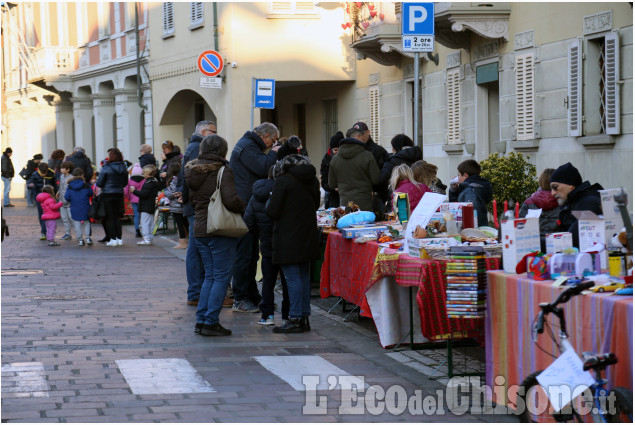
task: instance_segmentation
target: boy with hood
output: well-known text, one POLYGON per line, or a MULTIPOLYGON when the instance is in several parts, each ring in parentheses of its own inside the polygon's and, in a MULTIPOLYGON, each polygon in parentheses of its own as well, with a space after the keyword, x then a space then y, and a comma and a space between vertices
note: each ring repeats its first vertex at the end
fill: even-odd
MULTIPOLYGON (((37 171, 35 171, 27 181, 27 188, 29 188, 33 197, 35 197, 42 192, 43 187, 47 185, 52 186, 54 193, 57 192, 58 188, 55 178, 55 173, 49 169, 47 163, 40 162, 37 167, 37 171)), ((41 227, 41 231, 40 240, 45 240, 47 231, 45 224, 41 217, 43 213, 42 207, 40 202, 35 202, 38 210, 38 216, 41 227)))
POLYGON ((90 199, 94 194, 89 183, 85 182, 83 175, 83 171, 80 167, 73 170, 73 177, 69 178, 67 184, 67 188, 64 194, 64 200, 70 204, 70 212, 77 238, 79 242, 79 246, 92 245, 92 241, 90 237, 91 232, 90 221, 88 214, 90 207, 90 199))
POLYGON ((449 197, 449 202, 472 202, 478 216, 478 226, 488 226, 487 207, 488 203, 492 201, 492 188, 491 184, 487 179, 480 177, 481 168, 478 162, 472 159, 470 159, 460 163, 457 168, 458 174, 458 184, 455 183, 450 186, 449 197))

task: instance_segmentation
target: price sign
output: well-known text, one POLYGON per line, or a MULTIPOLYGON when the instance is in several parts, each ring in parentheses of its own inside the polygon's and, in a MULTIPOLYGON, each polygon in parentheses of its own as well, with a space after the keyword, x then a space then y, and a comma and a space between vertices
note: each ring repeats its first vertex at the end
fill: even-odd
POLYGON ((402 50, 405 52, 434 52, 434 35, 402 35, 402 50))

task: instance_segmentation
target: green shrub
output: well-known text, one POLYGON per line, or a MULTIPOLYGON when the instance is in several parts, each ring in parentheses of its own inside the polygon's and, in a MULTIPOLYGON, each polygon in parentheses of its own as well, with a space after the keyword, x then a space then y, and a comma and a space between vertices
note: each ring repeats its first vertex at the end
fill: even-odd
MULTIPOLYGON (((512 152, 505 156, 502 156, 498 153, 490 154, 488 158, 480 162, 482 170, 481 176, 487 179, 491 182, 493 189, 493 199, 497 200, 498 208, 498 214, 501 214, 503 210, 503 204, 506 199, 510 202, 509 208, 513 210, 515 202, 519 202, 521 204, 538 189, 537 175, 535 166, 529 162, 529 155, 526 160, 521 153, 516 152, 512 152)), ((491 202, 488 206, 489 211, 492 212, 492 205, 491 202)))

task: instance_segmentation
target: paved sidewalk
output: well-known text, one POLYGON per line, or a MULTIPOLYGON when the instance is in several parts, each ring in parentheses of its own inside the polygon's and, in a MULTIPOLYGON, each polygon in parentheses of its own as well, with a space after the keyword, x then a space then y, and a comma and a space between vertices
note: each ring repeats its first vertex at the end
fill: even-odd
MULTIPOLYGON (((62 241, 60 247, 49 247, 45 241, 40 241, 35 208, 27 208, 24 201, 16 200, 16 207, 3 210, 11 233, 1 245, 2 422, 416 422, 514 422, 516 417, 473 414, 454 415, 445 404, 425 411, 413 401, 446 392, 446 387, 408 364, 418 361, 415 351, 399 356, 380 347, 376 334, 314 306, 310 333, 283 335, 271 333, 271 327, 257 325, 258 314, 236 313, 223 308, 220 322, 234 333, 229 337, 203 337, 193 334, 195 308, 186 305, 185 250, 172 250, 177 235, 159 236, 153 246, 137 246, 132 226, 124 226, 123 247, 94 246, 79 247, 76 240, 62 241), (359 376, 367 387, 359 393, 340 389, 352 381, 360 385, 359 376), (382 391, 398 395, 397 399, 404 404, 384 403, 382 391), (303 383, 318 384, 317 393, 303 390, 303 383)), ((102 225, 93 225, 93 241, 103 238, 102 225)), ((58 221, 58 237, 63 234, 63 225, 58 221)))

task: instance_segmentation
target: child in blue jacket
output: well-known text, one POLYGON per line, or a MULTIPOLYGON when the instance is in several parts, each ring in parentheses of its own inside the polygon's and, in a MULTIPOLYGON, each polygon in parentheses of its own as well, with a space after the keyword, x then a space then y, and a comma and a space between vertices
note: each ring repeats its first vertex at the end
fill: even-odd
POLYGON ((92 245, 92 241, 90 237, 90 220, 88 214, 90 207, 90 199, 94 194, 90 184, 85 182, 83 175, 83 171, 80 167, 73 170, 73 177, 68 180, 64 199, 70 203, 71 218, 72 218, 77 238, 79 242, 79 246, 92 245), (86 240, 83 239, 86 235, 86 240))

